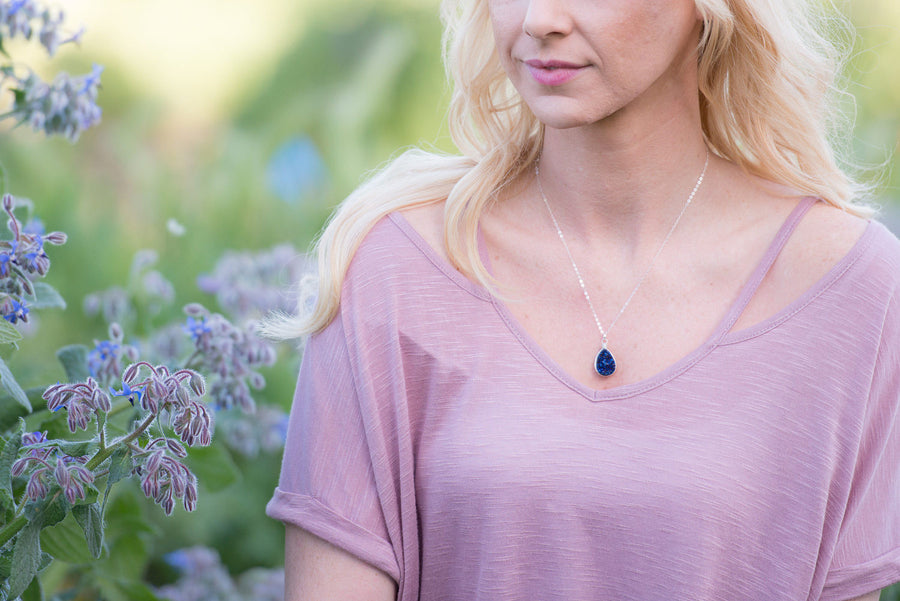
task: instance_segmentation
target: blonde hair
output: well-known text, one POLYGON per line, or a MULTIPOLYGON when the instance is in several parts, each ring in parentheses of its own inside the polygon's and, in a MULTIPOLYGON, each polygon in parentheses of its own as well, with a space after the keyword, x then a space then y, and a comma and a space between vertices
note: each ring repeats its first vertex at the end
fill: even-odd
MULTIPOLYGON (((543 127, 509 82, 497 56, 486 0, 442 0, 442 17, 445 23, 444 62, 454 88, 449 110, 450 134, 461 154, 452 156, 415 149, 404 152, 345 199, 316 242, 318 273, 301 282, 298 315, 274 317, 265 327, 266 334, 279 338, 295 338, 323 329, 337 314, 343 279, 356 249, 374 224, 393 211, 444 201, 444 235, 447 255, 454 266, 471 279, 491 289, 491 278, 477 252, 477 225, 484 210, 502 188, 535 164, 543 142, 543 127)), ((849 132, 849 124, 839 120, 840 90, 834 85, 841 66, 841 49, 819 32, 837 27, 848 32, 846 23, 835 16, 827 21, 819 18, 805 0, 694 0, 704 22, 699 48, 699 93, 703 132, 712 151, 751 173, 788 186, 860 216, 871 216, 871 209, 855 201, 863 188, 839 167, 830 132, 849 132)))

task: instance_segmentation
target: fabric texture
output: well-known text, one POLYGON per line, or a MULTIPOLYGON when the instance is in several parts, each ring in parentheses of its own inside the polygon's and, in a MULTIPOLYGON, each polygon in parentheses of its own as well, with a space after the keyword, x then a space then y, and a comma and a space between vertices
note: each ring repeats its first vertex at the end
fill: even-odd
POLYGON ((344 284, 339 316, 307 344, 298 381, 279 485, 267 509, 270 516, 304 528, 389 574, 398 584, 398 601, 479 600, 841 601, 900 581, 900 243, 883 225, 871 220, 854 248, 808 291, 770 318, 741 331, 730 331, 796 224, 815 200, 800 202, 720 326, 702 346, 652 378, 604 391, 590 390, 558 368, 497 301, 448 265, 399 214, 390 215, 375 226, 356 253, 344 284))

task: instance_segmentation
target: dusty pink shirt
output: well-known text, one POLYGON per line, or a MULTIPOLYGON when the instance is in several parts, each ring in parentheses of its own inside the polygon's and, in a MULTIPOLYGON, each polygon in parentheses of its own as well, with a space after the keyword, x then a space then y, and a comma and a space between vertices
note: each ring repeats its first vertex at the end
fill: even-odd
POLYGON ((900 241, 874 220, 850 252, 807 292, 771 318, 739 332, 730 329, 812 199, 800 203, 722 323, 702 346, 650 379, 601 392, 586 388, 557 367, 501 305, 442 260, 399 214, 378 222, 357 252, 344 285, 339 318, 308 342, 293 408, 280 483, 267 509, 270 516, 300 526, 388 573, 398 582, 400 601, 558 601, 844 600, 900 581, 900 241))

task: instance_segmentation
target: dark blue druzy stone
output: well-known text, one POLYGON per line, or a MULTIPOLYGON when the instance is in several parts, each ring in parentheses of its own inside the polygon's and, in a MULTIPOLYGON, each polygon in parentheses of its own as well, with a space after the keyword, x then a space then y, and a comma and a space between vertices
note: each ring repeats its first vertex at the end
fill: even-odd
POLYGON ((610 376, 616 371, 616 362, 611 352, 604 347, 598 354, 595 361, 595 368, 598 374, 605 377, 610 376))

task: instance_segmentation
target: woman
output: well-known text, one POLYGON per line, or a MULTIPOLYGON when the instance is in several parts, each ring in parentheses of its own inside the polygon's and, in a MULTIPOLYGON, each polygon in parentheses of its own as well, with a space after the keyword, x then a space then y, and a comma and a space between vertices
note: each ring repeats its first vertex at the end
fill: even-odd
POLYGON ((900 580, 900 431, 894 426, 900 402, 900 243, 853 201, 858 187, 837 167, 825 133, 834 64, 802 5, 760 0, 447 0, 448 64, 456 85, 450 116, 461 158, 408 152, 348 198, 321 238, 317 300, 311 317, 279 326, 282 336, 316 331, 305 350, 279 488, 267 511, 287 523, 287 599, 438 600, 589 599, 872 600, 882 587, 900 580))

